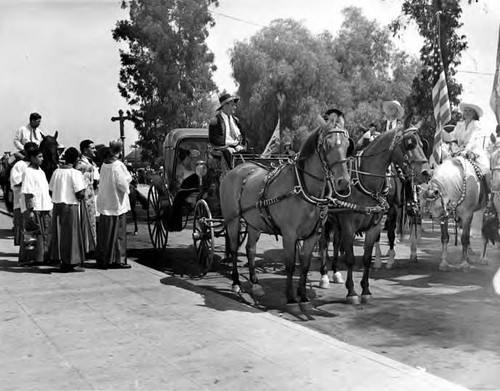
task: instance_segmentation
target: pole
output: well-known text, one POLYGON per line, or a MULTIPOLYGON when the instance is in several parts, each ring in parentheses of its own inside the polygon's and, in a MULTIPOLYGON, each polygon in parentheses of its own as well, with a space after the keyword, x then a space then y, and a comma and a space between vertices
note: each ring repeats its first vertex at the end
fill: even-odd
POLYGON ((133 120, 129 112, 126 116, 122 115, 125 114, 121 108, 118 112, 118 117, 112 117, 111 120, 113 122, 119 121, 120 138, 122 143, 122 161, 124 160, 125 156, 125 139, 124 124, 125 120, 133 120))

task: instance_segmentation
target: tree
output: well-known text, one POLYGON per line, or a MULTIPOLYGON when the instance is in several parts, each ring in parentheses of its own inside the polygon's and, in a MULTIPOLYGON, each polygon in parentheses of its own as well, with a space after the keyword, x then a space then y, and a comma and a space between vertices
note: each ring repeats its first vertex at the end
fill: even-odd
MULTIPOLYGON (((291 129, 295 140, 301 139, 305 133, 318 126, 317 117, 328 108, 337 107, 346 113, 348 129, 353 137, 359 136, 362 127, 381 118, 381 104, 383 100, 404 99, 411 91, 411 82, 418 69, 416 61, 404 53, 396 50, 390 39, 389 31, 383 29, 376 22, 366 19, 359 8, 349 7, 342 10, 345 20, 336 39, 328 31, 315 36, 299 22, 288 19, 275 20, 247 41, 236 43, 231 52, 233 75, 238 83, 241 102, 239 114, 245 129, 249 129, 250 142, 257 149, 262 149, 271 135, 277 120, 276 95, 282 92, 286 97, 281 116, 281 125, 291 129)), ((298 147, 298 142, 294 142, 294 147, 298 147)))
POLYGON ((129 8, 130 19, 118 21, 112 33, 115 40, 126 44, 127 48, 120 50, 121 64, 119 90, 130 106, 136 129, 139 133, 139 144, 144 151, 143 159, 152 161, 161 154, 161 145, 168 131, 177 127, 193 127, 202 126, 210 116, 213 108, 210 104, 210 96, 217 89, 212 80, 212 74, 215 69, 214 56, 209 50, 205 41, 208 35, 208 28, 215 24, 208 7, 212 5, 218 6, 218 0, 131 0, 122 5, 129 8))
POLYGON ((431 92, 436 59, 440 47, 447 80, 449 98, 452 105, 458 105, 458 97, 462 91, 462 86, 455 80, 456 68, 460 63, 461 53, 467 48, 466 35, 460 35, 456 32, 463 25, 460 21, 462 10, 459 0, 404 0, 402 6, 402 13, 390 26, 395 35, 407 27, 411 19, 416 23, 418 30, 424 41, 423 45, 420 51, 420 59, 423 65, 420 72, 413 81, 412 90, 407 102, 407 106, 412 107, 415 112, 425 118, 424 125, 421 129, 421 133, 432 144, 435 126, 433 115, 433 109, 431 92), (438 34, 436 16, 439 12, 440 16, 440 34, 438 34))

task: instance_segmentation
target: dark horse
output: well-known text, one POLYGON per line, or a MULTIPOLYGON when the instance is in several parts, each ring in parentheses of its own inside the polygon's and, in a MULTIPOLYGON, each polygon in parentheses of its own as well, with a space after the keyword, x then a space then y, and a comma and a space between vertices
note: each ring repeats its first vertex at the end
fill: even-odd
POLYGON ((322 121, 322 127, 312 132, 305 142, 297 158, 279 166, 272 171, 251 162, 239 165, 228 173, 223 179, 220 186, 221 207, 226 227, 226 252, 230 255, 233 265, 232 271, 233 291, 240 292, 240 283, 237 265, 237 252, 239 245, 239 230, 241 217, 246 223, 248 231, 246 250, 253 295, 265 294, 259 283, 255 270, 256 245, 261 233, 282 235, 287 275, 286 284, 287 305, 290 311, 297 311, 297 302, 293 286, 293 279, 298 241, 303 238, 304 242, 300 259, 300 279, 297 291, 302 309, 307 311, 309 300, 306 293, 306 281, 310 263, 311 253, 319 238, 319 229, 325 216, 328 201, 325 197, 332 186, 335 192, 345 191, 349 184, 346 162, 346 157, 354 146, 345 130, 328 128, 322 121))
MULTIPOLYGON (((59 162, 58 150, 59 144, 57 141, 58 133, 56 130, 54 136, 44 135, 40 145, 40 149, 43 155, 43 161, 41 167, 45 174, 49 182, 53 173, 58 166, 59 162)), ((12 191, 10 187, 10 174, 12 167, 21 159, 17 159, 9 165, 7 158, 3 156, 2 161, 1 180, 5 203, 8 211, 13 212, 13 204, 12 191)))
MULTIPOLYGON (((384 192, 386 185, 386 172, 391 163, 397 164, 402 170, 405 177, 421 173, 423 164, 427 162, 420 137, 416 129, 409 129, 405 131, 400 127, 390 131, 384 132, 365 148, 355 159, 350 172, 353 184, 349 196, 334 201, 335 207, 328 217, 328 226, 324 230, 325 234, 333 230, 334 244, 334 256, 332 267, 335 273, 338 259, 339 251, 344 251, 344 260, 348 270, 346 282, 347 294, 347 302, 351 304, 359 304, 359 298, 354 288, 353 277, 353 269, 355 261, 353 249, 355 235, 364 232, 366 233, 363 258, 363 274, 361 282, 362 292, 361 301, 367 301, 372 297, 369 288, 369 271, 371 263, 374 243, 380 234, 382 217, 389 207, 384 192)), ((325 235, 320 242, 320 249, 322 260, 320 287, 326 287, 329 282, 327 271, 326 252, 328 239, 325 235)))

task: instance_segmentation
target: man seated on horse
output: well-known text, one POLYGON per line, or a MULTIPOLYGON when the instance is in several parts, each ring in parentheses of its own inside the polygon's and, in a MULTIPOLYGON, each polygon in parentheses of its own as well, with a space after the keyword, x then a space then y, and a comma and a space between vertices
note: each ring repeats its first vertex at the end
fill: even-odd
POLYGON ((228 168, 232 168, 232 154, 246 149, 246 143, 243 131, 242 132, 238 118, 234 115, 237 107, 238 97, 224 92, 219 98, 220 105, 214 118, 209 122, 209 141, 215 151, 220 151, 227 164, 228 168))
POLYGON ((43 138, 43 134, 40 128, 41 119, 41 115, 35 112, 30 114, 29 120, 29 124, 21 127, 17 130, 14 136, 14 145, 18 151, 13 154, 19 159, 24 158, 24 146, 27 141, 32 142, 39 146, 43 138))
POLYGON ((363 134, 362 138, 358 141, 357 146, 357 150, 363 150, 366 146, 383 132, 392 130, 403 125, 404 109, 401 105, 396 99, 392 101, 383 101, 383 111, 385 119, 377 125, 373 123, 370 124, 367 131, 363 134))

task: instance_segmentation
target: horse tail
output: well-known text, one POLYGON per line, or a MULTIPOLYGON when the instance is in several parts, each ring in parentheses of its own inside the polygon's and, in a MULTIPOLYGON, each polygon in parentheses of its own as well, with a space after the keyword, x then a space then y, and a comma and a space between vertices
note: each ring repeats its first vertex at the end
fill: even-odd
POLYGON ((498 230, 499 223, 497 211, 493 208, 486 208, 486 209, 483 215, 483 221, 481 230, 483 238, 484 238, 486 243, 490 242, 493 244, 500 241, 500 236, 498 230))

